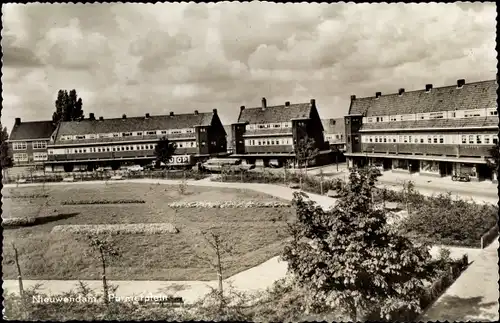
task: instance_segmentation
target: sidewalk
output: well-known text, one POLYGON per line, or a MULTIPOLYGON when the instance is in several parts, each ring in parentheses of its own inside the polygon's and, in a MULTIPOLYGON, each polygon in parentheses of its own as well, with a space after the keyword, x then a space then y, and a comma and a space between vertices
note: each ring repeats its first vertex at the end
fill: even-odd
POLYGON ((497 240, 486 248, 474 258, 472 263, 467 269, 425 313, 417 320, 422 321, 472 321, 499 321, 499 285, 498 250, 499 244, 497 240))

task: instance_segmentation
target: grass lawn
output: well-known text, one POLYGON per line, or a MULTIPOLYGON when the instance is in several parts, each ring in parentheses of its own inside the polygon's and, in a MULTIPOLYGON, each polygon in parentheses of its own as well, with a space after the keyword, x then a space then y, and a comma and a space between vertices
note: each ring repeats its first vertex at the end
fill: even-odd
MULTIPOLYGON (((156 223, 161 222, 173 223, 181 233, 152 235, 138 234, 126 234, 113 236, 114 244, 121 254, 120 258, 108 264, 108 278, 116 280, 138 279, 159 280, 213 280, 217 278, 215 270, 198 258, 207 255, 213 262, 214 256, 202 237, 201 230, 211 230, 223 233, 223 237, 233 249, 231 254, 222 258, 226 277, 259 264, 278 254, 286 237, 286 220, 294 218, 293 208, 277 208, 225 209, 199 208, 171 209, 166 204, 176 201, 208 201, 212 202, 233 200, 244 201, 283 201, 270 196, 252 191, 206 187, 189 186, 187 195, 180 194, 177 186, 171 185, 113 183, 108 185, 103 184, 48 186, 45 192, 50 195, 47 206, 40 212, 41 207, 47 200, 43 198, 29 199, 4 199, 3 217, 32 217, 44 213, 79 213, 74 217, 31 227, 4 230, 3 271, 4 279, 15 279, 17 275, 11 245, 12 240, 19 251, 23 279, 100 279, 100 261, 84 254, 88 247, 82 237, 69 233, 50 234, 51 229, 56 225, 83 224, 156 223), (77 200, 115 200, 120 199, 144 199, 146 204, 66 205, 61 205, 62 201, 77 200)), ((27 195, 40 194, 42 188, 36 187, 3 189, 3 195, 27 195)))

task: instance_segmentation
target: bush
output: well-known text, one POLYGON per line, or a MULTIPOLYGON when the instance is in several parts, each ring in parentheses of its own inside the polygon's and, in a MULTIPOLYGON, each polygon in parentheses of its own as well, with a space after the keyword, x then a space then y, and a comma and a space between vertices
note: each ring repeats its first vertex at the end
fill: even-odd
POLYGON ((3 196, 4 198, 17 199, 24 199, 41 198, 47 198, 50 196, 46 194, 34 194, 32 195, 21 195, 7 196, 3 196))
POLYGON ((441 194, 436 196, 425 198, 422 203, 414 208, 407 218, 403 220, 399 223, 398 228, 404 234, 414 237, 419 240, 430 242, 434 244, 441 244, 473 247, 480 248, 481 236, 490 230, 498 221, 498 207, 492 205, 472 203, 461 199, 456 200, 452 199, 450 194, 441 194))
POLYGON ((144 234, 148 235, 168 233, 178 233, 179 231, 175 226, 169 223, 142 223, 140 224, 112 224, 90 225, 58 225, 52 228, 51 233, 65 233, 67 232, 77 234, 109 234, 113 235, 124 234, 144 234))
POLYGON ((83 205, 102 204, 142 204, 146 202, 143 200, 128 200, 124 199, 122 200, 78 200, 64 201, 60 204, 65 205, 83 205))

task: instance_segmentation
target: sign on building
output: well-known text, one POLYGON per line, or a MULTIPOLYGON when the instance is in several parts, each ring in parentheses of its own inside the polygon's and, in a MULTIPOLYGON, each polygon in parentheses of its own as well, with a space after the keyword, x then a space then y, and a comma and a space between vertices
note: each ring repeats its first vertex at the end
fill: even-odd
POLYGON ((174 155, 176 156, 171 157, 168 162, 171 165, 187 165, 191 163, 191 155, 174 155))

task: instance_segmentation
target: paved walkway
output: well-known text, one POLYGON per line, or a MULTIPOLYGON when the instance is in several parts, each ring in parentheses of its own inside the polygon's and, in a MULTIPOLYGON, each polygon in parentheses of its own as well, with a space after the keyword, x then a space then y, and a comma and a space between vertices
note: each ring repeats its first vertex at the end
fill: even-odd
POLYGON ((499 321, 499 285, 498 250, 499 244, 497 239, 496 241, 479 253, 475 258, 471 259, 473 262, 469 267, 422 316, 419 321, 475 321, 499 321))

